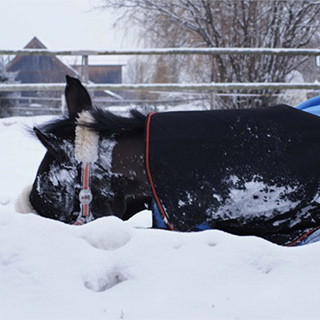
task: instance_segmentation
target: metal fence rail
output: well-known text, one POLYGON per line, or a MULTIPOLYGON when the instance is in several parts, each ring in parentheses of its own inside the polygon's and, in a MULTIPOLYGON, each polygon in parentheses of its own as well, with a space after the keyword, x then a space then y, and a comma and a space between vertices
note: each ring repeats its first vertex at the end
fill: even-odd
MULTIPOLYGON (((197 90, 195 91, 204 90, 213 91, 236 90, 254 90, 265 89, 304 90, 320 90, 320 83, 316 82, 314 83, 199 83, 177 84, 170 83, 168 84, 155 84, 157 83, 149 84, 86 84, 86 88, 92 91, 115 90, 140 90, 138 91, 150 90, 163 91, 161 90, 176 91, 186 91, 197 90)), ((62 91, 65 87, 65 83, 51 83, 49 84, 0 84, 0 92, 29 91, 62 91)))
POLYGON ((38 55, 71 56, 91 56, 130 55, 188 55, 192 54, 201 55, 281 55, 304 56, 320 56, 320 49, 308 48, 239 48, 233 47, 235 48, 166 48, 144 49, 129 49, 107 50, 103 51, 99 50, 58 50, 36 49, 6 50, 0 48, 0 55, 38 55))
MULTIPOLYGON (((110 84, 106 83, 98 84, 93 84, 88 82, 88 61, 89 56, 113 56, 146 55, 209 55, 213 56, 222 55, 254 55, 295 56, 308 56, 320 59, 320 49, 308 48, 297 49, 291 48, 158 48, 154 49, 133 49, 111 50, 102 51, 100 50, 59 50, 37 49, 8 50, 0 49, 0 55, 34 55, 57 56, 82 56, 82 72, 81 77, 87 89, 93 91, 121 91, 125 90, 140 91, 149 91, 190 92, 201 91, 210 94, 211 107, 213 107, 214 101, 214 95, 220 92, 229 92, 233 90, 259 90, 263 89, 280 90, 320 90, 320 83, 276 83, 272 82, 268 83, 185 83, 152 83, 148 84, 144 83, 136 84, 110 84)), ((0 84, 0 92, 44 91, 64 91, 65 83, 48 83, 30 84, 0 84)))
MULTIPOLYGON (((107 56, 114 55, 118 56, 129 55, 268 55, 309 56, 320 57, 320 49, 308 48, 299 49, 291 48, 157 48, 155 49, 133 49, 111 50, 102 51, 96 50, 58 50, 36 49, 6 50, 0 49, 0 55, 36 55, 59 56, 82 56, 83 68, 83 72, 82 76, 84 80, 88 80, 88 56, 107 56)), ((87 84, 88 90, 180 90, 207 90, 216 91, 218 90, 255 89, 320 89, 320 85, 316 83, 251 83, 247 84, 241 83, 201 83, 177 84, 170 83, 166 84, 87 84)), ((0 91, 48 91, 63 90, 65 84, 59 84, 0 84, 0 91)))

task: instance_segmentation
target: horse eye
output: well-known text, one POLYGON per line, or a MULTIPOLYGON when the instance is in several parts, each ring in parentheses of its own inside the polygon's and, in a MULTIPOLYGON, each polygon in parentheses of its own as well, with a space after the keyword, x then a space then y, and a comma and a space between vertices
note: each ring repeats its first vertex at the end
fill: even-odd
POLYGON ((73 170, 73 166, 72 165, 68 165, 64 163, 61 164, 62 169, 71 170, 73 170))
POLYGON ((54 199, 55 200, 59 200, 60 197, 59 196, 56 192, 44 191, 43 194, 44 194, 46 198, 54 199))

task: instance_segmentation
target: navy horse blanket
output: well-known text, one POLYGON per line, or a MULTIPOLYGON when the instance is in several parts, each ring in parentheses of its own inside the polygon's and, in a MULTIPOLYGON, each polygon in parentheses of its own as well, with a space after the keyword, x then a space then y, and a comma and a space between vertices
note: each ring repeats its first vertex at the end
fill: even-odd
POLYGON ((202 111, 154 113, 147 116, 146 135, 146 167, 154 198, 153 222, 155 227, 161 227, 179 231, 187 231, 209 229, 217 229, 238 235, 252 235, 259 236, 281 245, 294 245, 302 241, 307 236, 318 230, 320 223, 320 117, 283 105, 273 107, 260 109, 202 111))

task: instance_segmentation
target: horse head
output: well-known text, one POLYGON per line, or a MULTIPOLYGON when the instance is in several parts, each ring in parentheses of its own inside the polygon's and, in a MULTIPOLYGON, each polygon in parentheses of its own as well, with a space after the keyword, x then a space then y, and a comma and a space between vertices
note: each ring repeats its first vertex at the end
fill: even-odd
POLYGON ((93 108, 91 99, 89 94, 79 80, 66 76, 67 82, 65 93, 69 116, 33 129, 37 137, 46 149, 46 153, 39 167, 29 198, 32 206, 36 212, 42 216, 70 223, 75 221, 80 211, 79 195, 83 187, 81 178, 82 172, 82 164, 77 157, 77 131, 80 126, 85 138, 94 132, 97 136, 96 142, 97 157, 91 164, 90 184, 93 200, 90 206, 91 213, 94 219, 103 216, 114 215, 126 220, 144 208, 144 203, 150 201, 150 193, 144 171, 143 148, 143 127, 144 117, 136 113, 138 119, 121 117, 93 108), (92 122, 79 124, 79 116, 84 112, 88 113, 92 122), (129 123, 139 122, 139 130, 131 130, 129 123))

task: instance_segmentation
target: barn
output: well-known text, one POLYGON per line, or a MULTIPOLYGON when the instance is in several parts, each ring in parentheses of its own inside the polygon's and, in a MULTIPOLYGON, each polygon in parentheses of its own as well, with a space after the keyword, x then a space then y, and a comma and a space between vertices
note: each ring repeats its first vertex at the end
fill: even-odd
MULTIPOLYGON (((22 55, 17 55, 9 62, 6 68, 8 72, 12 72, 16 73, 16 81, 20 83, 64 83, 67 74, 73 77, 80 77, 81 66, 78 65, 70 66, 55 56, 33 55, 28 56, 22 55)), ((13 108, 11 114, 26 115, 60 113, 62 102, 63 91, 52 91, 48 92, 42 91, 31 91, 29 92, 20 92, 17 98, 17 102, 13 108)), ((96 83, 122 83, 122 65, 89 65, 88 73, 89 75, 89 81, 96 83)), ((47 49, 47 47, 35 36, 23 49, 47 49)), ((107 97, 108 93, 104 91, 103 96, 107 97)))

